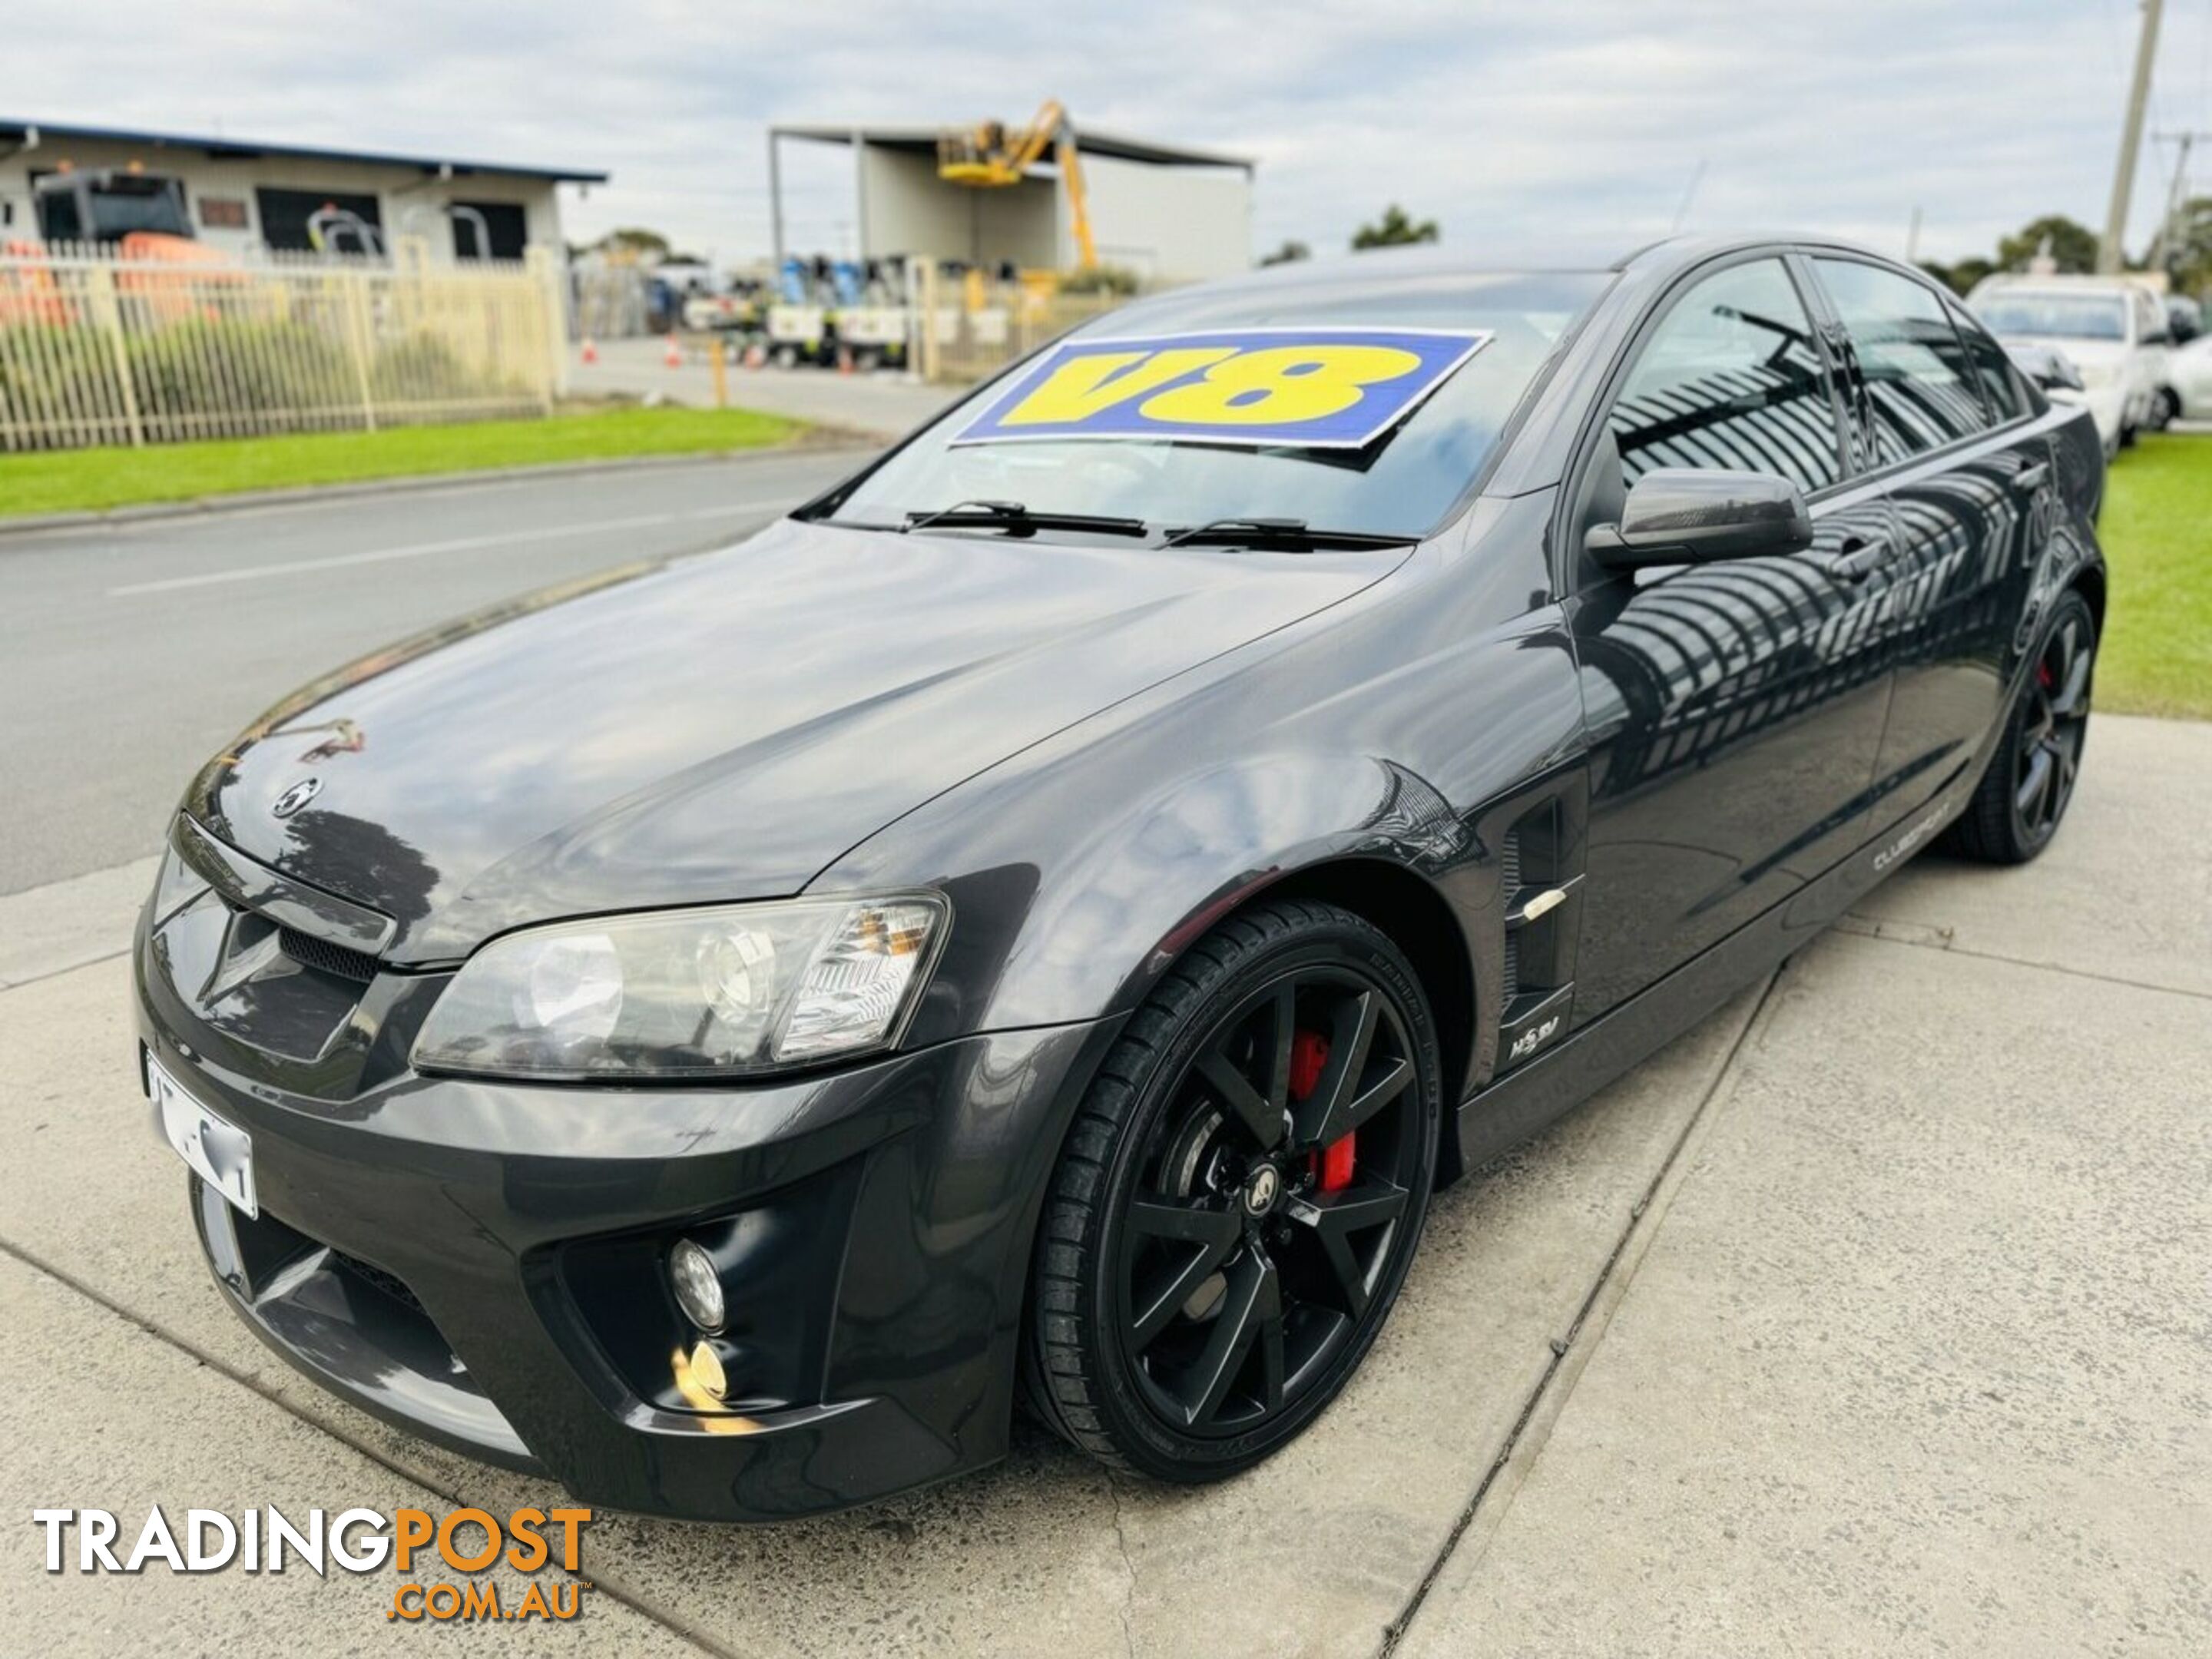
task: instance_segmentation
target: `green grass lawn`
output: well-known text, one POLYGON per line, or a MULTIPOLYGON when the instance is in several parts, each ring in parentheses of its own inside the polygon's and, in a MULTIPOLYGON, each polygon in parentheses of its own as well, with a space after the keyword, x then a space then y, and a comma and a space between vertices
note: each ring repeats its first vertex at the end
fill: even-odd
POLYGON ((2124 451, 2111 470, 2099 533, 2111 568, 2108 611, 2096 673, 2096 702, 2100 709, 2212 719, 2212 434, 2145 434, 2133 450, 2124 451))
POLYGON ((748 410, 623 408, 558 414, 545 419, 398 428, 372 433, 339 433, 0 456, 0 517, 177 501, 242 491, 649 455, 716 453, 787 442, 802 429, 802 422, 748 410))

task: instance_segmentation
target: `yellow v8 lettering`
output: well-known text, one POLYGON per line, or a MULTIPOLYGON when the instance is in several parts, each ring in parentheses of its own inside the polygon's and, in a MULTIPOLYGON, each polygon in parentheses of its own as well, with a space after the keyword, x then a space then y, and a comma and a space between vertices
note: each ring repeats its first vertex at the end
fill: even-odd
POLYGON ((1359 447, 1389 431, 1491 339, 1487 331, 1348 327, 1228 330, 1151 337, 1073 338, 1051 348, 983 403, 983 410, 958 432, 957 443, 1072 439, 1177 440, 1255 447, 1359 447))
POLYGON ((1321 345, 1276 347, 1242 352, 1214 365, 1197 383, 1162 392, 1147 401, 1141 410, 1146 417, 1160 421, 1228 425, 1270 424, 1315 420, 1347 410, 1360 402, 1363 387, 1412 374, 1421 367, 1421 358, 1409 350, 1380 346, 1321 345))
POLYGON ((1075 422, 1161 387, 1198 369, 1234 356, 1233 346, 1174 349, 1152 352, 1103 352, 1068 359, 1003 417, 1007 425, 1075 422))

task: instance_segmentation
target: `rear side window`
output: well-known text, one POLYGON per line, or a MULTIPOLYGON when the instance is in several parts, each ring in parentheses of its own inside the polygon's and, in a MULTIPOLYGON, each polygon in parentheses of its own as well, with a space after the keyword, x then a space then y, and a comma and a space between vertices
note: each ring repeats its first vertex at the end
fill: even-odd
POLYGON ((2006 423, 2027 412, 2027 406, 2008 355, 1994 338, 1975 321, 1954 311, 1951 314, 1989 410, 1996 424, 2006 423))
POLYGON ((1851 340, 1867 390, 1876 465, 1888 465, 1970 435, 1989 424, 1978 389, 1978 374, 1941 300, 1927 288, 1901 275, 1854 260, 1815 258, 1817 274, 1851 340))
POLYGON ((1779 475, 1811 491, 1840 479, 1839 434, 1829 380, 1804 306, 1781 261, 1767 258, 1735 265, 1699 282, 1673 306, 1644 346, 1609 417, 1627 484, 1661 467, 1752 471, 1779 475))

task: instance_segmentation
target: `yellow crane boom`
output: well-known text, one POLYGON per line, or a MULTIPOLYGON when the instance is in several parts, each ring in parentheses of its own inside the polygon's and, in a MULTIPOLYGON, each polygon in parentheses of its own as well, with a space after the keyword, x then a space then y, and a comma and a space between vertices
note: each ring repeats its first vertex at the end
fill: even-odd
POLYGON ((1047 99, 1027 127, 1010 135, 1000 122, 944 131, 939 138, 939 173, 947 182, 978 188, 997 188, 1018 185, 1048 148, 1053 148, 1068 195, 1072 230, 1080 269, 1095 269, 1098 264, 1075 131, 1060 101, 1047 99))

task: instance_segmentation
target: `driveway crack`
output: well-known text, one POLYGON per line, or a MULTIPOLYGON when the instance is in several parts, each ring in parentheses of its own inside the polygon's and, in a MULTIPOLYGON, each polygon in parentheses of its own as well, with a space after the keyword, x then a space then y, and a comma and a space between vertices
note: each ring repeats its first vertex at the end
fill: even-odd
MULTIPOLYGON (((1385 1627, 1376 1659, 1390 1659, 1501 1477, 1513 1463, 1541 1409, 1549 1404, 1554 1421, 1579 1376, 1591 1346, 1582 1338, 1598 1339, 1642 1261, 1641 1250, 1631 1257, 1631 1246, 1662 1223, 1668 1205, 1659 1200, 1692 1142, 1734 1076, 1738 1060, 1761 1023, 1785 968, 1769 975, 1752 1010, 1705 1091, 1637 1202, 1563 1336, 1549 1340, 1549 1359, 1526 1397, 1502 1445, 1398 1615, 1385 1627), (1555 1381, 1568 1370, 1571 1356, 1574 1366, 1555 1401, 1547 1400, 1555 1381)), ((1548 1427, 1528 1444, 1530 1462, 1548 1434, 1548 1427)))
POLYGON ((1127 1589, 1119 1614, 1127 1652, 1131 1659, 1137 1659, 1137 1650, 1130 1616, 1137 1592, 1137 1573, 1129 1550, 1124 1523, 1122 1501, 1119 1481, 1111 1469, 1103 1472, 1113 1513, 1113 1522, 1117 1547, 1127 1579, 1127 1589))

